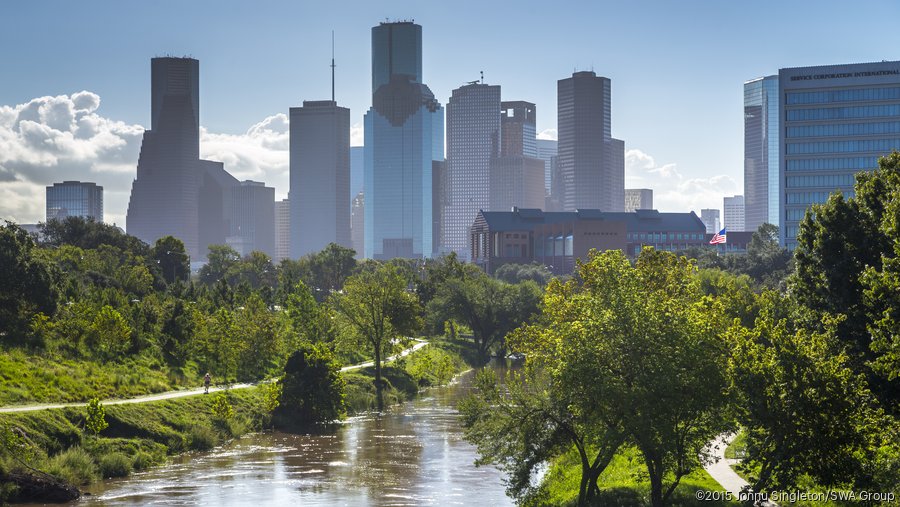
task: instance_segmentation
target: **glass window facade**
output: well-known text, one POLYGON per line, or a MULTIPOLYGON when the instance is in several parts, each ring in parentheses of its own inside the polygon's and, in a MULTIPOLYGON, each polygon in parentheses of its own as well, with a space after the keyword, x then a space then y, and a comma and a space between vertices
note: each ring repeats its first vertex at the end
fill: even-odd
POLYGON ((69 217, 75 217, 92 218, 99 222, 103 222, 103 187, 90 182, 66 181, 62 183, 55 183, 51 186, 46 187, 46 220, 63 219, 69 217))
POLYGON ((762 223, 777 223, 779 206, 779 125, 778 76, 768 76, 746 82, 744 86, 744 203, 745 207, 743 228, 747 230, 756 230, 762 223))
POLYGON ((780 145, 784 147, 780 180, 784 185, 780 198, 780 234, 784 245, 791 249, 795 248, 798 226, 809 206, 825 202, 833 192, 840 191, 847 197, 852 197, 856 173, 876 168, 878 158, 900 148, 900 62, 880 62, 876 63, 783 69, 779 73, 779 97, 781 116, 780 145))

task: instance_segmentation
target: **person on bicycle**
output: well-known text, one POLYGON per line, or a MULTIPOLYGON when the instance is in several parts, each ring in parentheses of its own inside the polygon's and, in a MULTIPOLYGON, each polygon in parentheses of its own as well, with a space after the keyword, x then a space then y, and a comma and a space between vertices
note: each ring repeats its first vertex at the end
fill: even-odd
POLYGON ((211 383, 211 376, 209 372, 207 372, 204 377, 204 388, 205 386, 204 394, 208 394, 210 385, 211 383))

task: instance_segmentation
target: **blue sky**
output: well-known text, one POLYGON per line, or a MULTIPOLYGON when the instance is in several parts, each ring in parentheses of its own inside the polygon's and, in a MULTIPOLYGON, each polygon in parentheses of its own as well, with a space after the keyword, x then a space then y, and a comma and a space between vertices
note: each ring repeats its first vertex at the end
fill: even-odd
MULTIPOLYGON (((900 33, 884 21, 898 19, 900 3, 891 1, 851 2, 693 1, 551 2, 431 1, 291 2, 165 1, 9 2, 0 3, 0 62, 0 217, 27 222, 43 219, 43 185, 64 179, 95 179, 107 187, 107 220, 122 223, 139 143, 139 127, 149 124, 149 58, 159 55, 190 55, 201 60, 201 124, 205 127, 204 156, 221 160, 240 177, 266 180, 282 198, 287 191, 284 113, 293 105, 330 96, 330 31, 336 31, 337 101, 351 109, 351 122, 359 125, 370 101, 370 27, 385 19, 413 19, 424 27, 424 80, 443 104, 454 88, 485 73, 485 82, 502 85, 504 100, 527 100, 537 103, 538 132, 556 128, 556 81, 578 70, 591 69, 612 79, 613 136, 626 140, 628 185, 655 188, 657 207, 666 211, 720 207, 722 195, 743 191, 742 82, 786 67, 900 59, 900 33), (64 101, 41 102, 72 110, 75 123, 92 117, 93 138, 70 145, 65 153, 37 154, 56 141, 9 129, 26 104, 40 97, 67 97, 64 101), (97 97, 92 106, 76 106, 72 95, 85 89, 97 97)), ((42 112, 37 123, 52 121, 42 112)))

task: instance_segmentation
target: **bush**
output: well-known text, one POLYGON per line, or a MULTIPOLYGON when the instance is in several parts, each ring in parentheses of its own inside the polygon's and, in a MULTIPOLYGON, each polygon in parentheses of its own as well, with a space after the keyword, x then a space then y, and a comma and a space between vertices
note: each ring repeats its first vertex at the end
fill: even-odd
POLYGON ((132 461, 125 453, 115 452, 104 456, 100 459, 99 466, 100 472, 103 478, 107 478, 124 477, 129 475, 133 466, 132 461))
POLYGON ((84 485, 93 482, 98 476, 98 471, 97 466, 90 454, 79 446, 70 448, 58 454, 51 459, 48 465, 48 473, 62 480, 75 485, 84 485))
POLYGON ((345 382, 340 372, 340 368, 333 355, 324 345, 306 343, 290 356, 285 367, 281 397, 273 415, 273 422, 278 427, 286 429, 307 429, 320 424, 327 424, 343 417, 345 410, 345 382))
POLYGON ((188 435, 188 447, 193 450, 200 450, 202 451, 209 450, 215 447, 218 443, 219 438, 215 430, 207 426, 200 426, 198 425, 191 428, 188 435))
POLYGON ((142 451, 138 451, 134 456, 131 463, 134 470, 138 471, 147 469, 154 464, 154 460, 152 455, 146 452, 142 451))

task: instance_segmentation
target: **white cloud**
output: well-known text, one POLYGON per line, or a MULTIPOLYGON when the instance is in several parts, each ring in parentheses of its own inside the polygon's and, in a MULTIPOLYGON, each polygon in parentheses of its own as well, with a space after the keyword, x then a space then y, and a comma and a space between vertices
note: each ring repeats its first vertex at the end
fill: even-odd
POLYGON ((356 123, 351 126, 350 145, 353 146, 364 146, 364 129, 361 123, 356 123))
POLYGON ((558 134, 557 129, 545 129, 537 134, 537 139, 554 140, 558 140, 558 134))
POLYGON ((275 186, 277 200, 286 197, 289 184, 289 120, 285 114, 280 113, 268 117, 249 128, 246 133, 240 135, 211 133, 201 126, 200 145, 201 158, 222 161, 227 171, 240 180, 248 179, 265 182, 269 186, 275 186))
POLYGON ((740 186, 728 175, 717 175, 706 178, 684 178, 674 163, 659 165, 652 156, 637 149, 629 149, 625 155, 625 170, 626 188, 653 188, 654 207, 661 211, 674 212, 695 211, 699 215, 701 209, 707 208, 722 209, 724 196, 738 193, 740 186))

